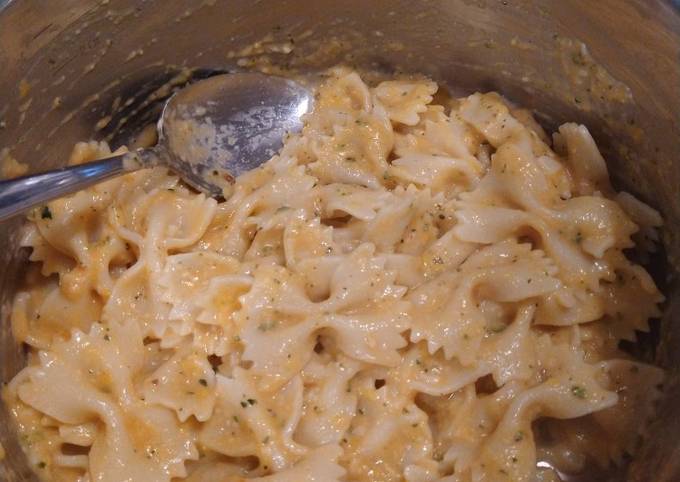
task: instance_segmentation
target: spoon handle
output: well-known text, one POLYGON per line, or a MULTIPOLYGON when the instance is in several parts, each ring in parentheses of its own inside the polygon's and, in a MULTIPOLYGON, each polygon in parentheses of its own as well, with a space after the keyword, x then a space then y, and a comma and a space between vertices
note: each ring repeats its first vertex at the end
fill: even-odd
POLYGON ((0 222, 22 213, 34 207, 65 195, 73 193, 105 180, 144 167, 135 153, 114 156, 93 162, 59 169, 38 174, 0 181, 0 222))

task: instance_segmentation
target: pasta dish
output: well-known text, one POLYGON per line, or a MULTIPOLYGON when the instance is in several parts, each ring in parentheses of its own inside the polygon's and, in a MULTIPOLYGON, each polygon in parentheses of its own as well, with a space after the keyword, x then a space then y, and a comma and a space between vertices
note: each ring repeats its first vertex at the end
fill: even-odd
MULTIPOLYGON (((653 250, 660 214, 631 195, 612 189, 604 160, 585 126, 567 122, 549 137, 530 115, 494 92, 450 99, 429 79, 412 77, 367 85, 355 71, 336 67, 324 78, 301 133, 287 137, 283 150, 259 168, 239 177, 223 203, 194 192, 163 167, 130 173, 32 211, 23 238, 32 260, 12 307, 14 338, 27 346, 28 364, 3 391, 31 466, 43 480, 64 482, 363 481, 453 482, 550 481, 593 465, 619 465, 634 450, 658 395, 664 372, 634 359, 618 346, 647 328, 663 298, 647 271, 623 254, 633 247, 643 254, 653 250)), ((70 163, 86 162, 111 154, 105 143, 76 144, 70 163)))

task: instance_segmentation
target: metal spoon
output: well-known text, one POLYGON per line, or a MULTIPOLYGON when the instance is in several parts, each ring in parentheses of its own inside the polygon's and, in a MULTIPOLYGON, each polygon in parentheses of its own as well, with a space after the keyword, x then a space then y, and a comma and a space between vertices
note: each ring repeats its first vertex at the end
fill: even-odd
POLYGON ((262 164, 280 149, 286 134, 299 131, 302 127, 301 117, 312 107, 313 98, 308 90, 300 84, 284 78, 255 73, 236 73, 220 75, 196 82, 174 94, 167 102, 157 125, 159 143, 151 149, 143 149, 89 163, 4 181, 0 181, 0 222, 53 199, 72 193, 107 179, 143 168, 164 164, 178 174, 187 184, 211 196, 221 197, 225 183, 237 176, 262 164))

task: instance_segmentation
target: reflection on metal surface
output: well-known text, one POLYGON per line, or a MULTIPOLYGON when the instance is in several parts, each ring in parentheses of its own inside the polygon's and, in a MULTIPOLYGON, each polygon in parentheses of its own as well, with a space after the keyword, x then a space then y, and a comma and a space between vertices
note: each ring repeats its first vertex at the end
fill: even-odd
POLYGON ((164 110, 160 141, 166 142, 171 154, 169 162, 193 186, 217 196, 222 193, 221 183, 217 183, 209 174, 216 170, 227 173, 232 178, 253 169, 272 156, 282 147, 284 136, 288 133, 300 132, 302 125, 302 117, 312 105, 311 93, 298 83, 279 77, 252 73, 219 75, 194 83, 188 88, 180 91, 170 100, 164 110))

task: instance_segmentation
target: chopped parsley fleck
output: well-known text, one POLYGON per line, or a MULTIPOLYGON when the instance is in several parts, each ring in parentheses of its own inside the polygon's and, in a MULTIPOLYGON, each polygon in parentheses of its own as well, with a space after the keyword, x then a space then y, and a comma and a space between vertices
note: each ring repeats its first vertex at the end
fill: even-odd
POLYGON ((571 393, 576 397, 582 399, 586 398, 586 394, 587 392, 585 388, 581 386, 577 385, 573 385, 571 388, 571 393))
POLYGON ((523 440, 524 438, 524 432, 520 430, 521 431, 516 432, 516 433, 514 436, 514 440, 515 442, 519 442, 523 440))
POLYGON ((258 324, 258 330, 265 332, 268 331, 272 330, 276 327, 277 323, 276 321, 272 320, 258 324))
POLYGON ((205 387, 207 387, 208 384, 206 379, 202 378, 198 380, 199 384, 205 387))
POLYGON ((250 398, 248 398, 247 401, 247 403, 251 405, 251 406, 257 403, 257 400, 250 398))
POLYGON ((44 461, 40 461, 37 465, 38 468, 43 469, 46 467, 46 463, 44 461))
POLYGON ((53 217, 51 211, 48 206, 44 206, 42 209, 41 214, 41 218, 44 219, 53 219, 53 217))
POLYGON ((492 333, 498 333, 502 332, 506 329, 507 325, 500 323, 499 324, 493 325, 488 328, 488 332, 489 331, 492 333))

